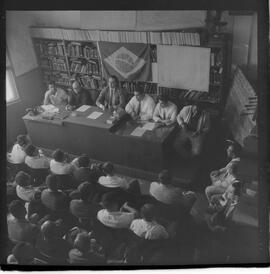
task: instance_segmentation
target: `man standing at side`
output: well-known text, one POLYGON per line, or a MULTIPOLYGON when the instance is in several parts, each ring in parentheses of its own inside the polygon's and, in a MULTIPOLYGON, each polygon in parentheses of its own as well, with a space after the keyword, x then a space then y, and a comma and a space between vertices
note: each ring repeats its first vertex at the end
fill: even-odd
POLYGON ((137 86, 135 92, 134 90, 134 95, 130 100, 127 105, 126 104, 125 110, 133 119, 134 120, 141 120, 146 121, 152 119, 153 114, 155 106, 155 103, 153 99, 150 95, 144 93, 142 87, 137 86))
POLYGON ((88 91, 81 87, 80 83, 78 81, 74 81, 72 85, 72 91, 70 91, 68 98, 68 102, 67 109, 72 110, 77 108, 83 105, 92 105, 92 102, 89 91, 88 91))

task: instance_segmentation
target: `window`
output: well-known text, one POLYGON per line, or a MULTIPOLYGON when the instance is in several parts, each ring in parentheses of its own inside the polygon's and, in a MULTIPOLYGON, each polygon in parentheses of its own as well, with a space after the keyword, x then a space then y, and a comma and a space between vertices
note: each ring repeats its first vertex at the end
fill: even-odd
POLYGON ((12 68, 9 59, 8 55, 6 55, 6 103, 9 104, 10 104, 19 100, 19 96, 17 90, 16 85, 12 68))

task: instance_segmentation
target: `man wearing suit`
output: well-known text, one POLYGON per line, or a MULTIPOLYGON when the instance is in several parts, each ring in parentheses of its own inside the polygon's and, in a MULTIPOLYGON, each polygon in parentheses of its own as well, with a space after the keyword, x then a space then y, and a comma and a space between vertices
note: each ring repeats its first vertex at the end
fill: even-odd
POLYGON ((117 111, 119 108, 124 109, 125 105, 125 99, 123 93, 119 88, 119 82, 116 76, 110 76, 108 80, 108 86, 103 89, 100 93, 96 101, 96 105, 102 109, 108 108, 109 110, 113 110, 117 111))

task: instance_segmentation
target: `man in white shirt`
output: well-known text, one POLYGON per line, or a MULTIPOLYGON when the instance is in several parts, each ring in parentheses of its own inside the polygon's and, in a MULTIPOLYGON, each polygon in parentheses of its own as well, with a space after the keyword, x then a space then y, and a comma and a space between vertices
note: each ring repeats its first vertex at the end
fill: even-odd
POLYGON ((30 175, 22 171, 20 171, 16 174, 15 181, 17 185, 16 188, 16 193, 19 198, 27 202, 29 202, 33 199, 34 195, 35 192, 37 188, 33 187, 31 184, 31 179, 30 175))
POLYGON ((155 108, 153 116, 153 119, 154 121, 167 126, 172 124, 176 122, 177 110, 177 106, 173 103, 168 100, 168 98, 167 94, 161 94, 159 95, 158 96, 158 101, 159 101, 155 108))
POLYGON ((108 192, 102 196, 102 204, 105 209, 100 210, 97 214, 97 218, 100 222, 106 226, 114 228, 129 228, 131 223, 135 218, 137 215, 137 211, 133 208, 129 207, 126 202, 121 208, 119 206, 117 194, 113 192, 108 192))
POLYGON ((59 149, 57 149, 52 153, 53 158, 50 162, 50 169, 52 173, 59 175, 63 175, 72 174, 74 169, 75 169, 73 165, 72 164, 67 162, 67 156, 64 152, 59 149))
POLYGON ((134 95, 130 100, 127 105, 126 104, 125 110, 133 119, 134 120, 142 120, 146 121, 152 119, 153 114, 155 106, 155 103, 153 99, 150 95, 144 93, 143 89, 141 87, 137 87, 135 91, 134 90, 134 95))
POLYGON ((7 153, 7 160, 9 163, 16 164, 20 164, 24 163, 26 155, 24 149, 27 145, 29 142, 29 141, 26 135, 18 135, 17 138, 17 142, 14 144, 10 153, 7 153))
POLYGON ((98 181, 99 184, 105 187, 110 188, 119 188, 126 189, 128 188, 128 184, 126 180, 114 174, 114 167, 112 163, 111 163, 108 162, 103 165, 103 170, 106 175, 107 176, 101 176, 98 181))
POLYGON ((46 105, 52 104, 55 105, 59 106, 60 105, 67 105, 68 100, 68 96, 66 92, 62 89, 60 89, 56 88, 54 82, 50 82, 48 86, 48 89, 45 94, 43 104, 46 105))
POLYGON ((40 153, 36 147, 30 144, 25 148, 25 151, 27 155, 25 159, 25 164, 29 167, 33 169, 48 169, 49 167, 49 161, 47 157, 46 157, 41 153, 40 153))

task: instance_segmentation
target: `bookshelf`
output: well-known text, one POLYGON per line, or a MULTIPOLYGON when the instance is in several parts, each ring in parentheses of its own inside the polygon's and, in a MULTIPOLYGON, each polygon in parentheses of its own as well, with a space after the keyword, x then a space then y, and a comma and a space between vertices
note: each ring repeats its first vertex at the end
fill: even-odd
POLYGON ((59 40, 37 38, 33 38, 33 42, 35 50, 43 76, 43 80, 47 85, 49 81, 53 81, 62 88, 67 89, 71 88, 72 80, 77 79, 84 88, 91 90, 101 90, 102 86, 102 74, 100 57, 97 48, 96 42, 83 42, 59 40))

